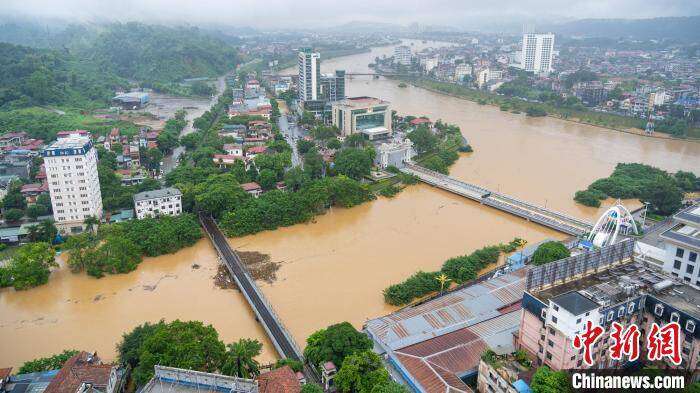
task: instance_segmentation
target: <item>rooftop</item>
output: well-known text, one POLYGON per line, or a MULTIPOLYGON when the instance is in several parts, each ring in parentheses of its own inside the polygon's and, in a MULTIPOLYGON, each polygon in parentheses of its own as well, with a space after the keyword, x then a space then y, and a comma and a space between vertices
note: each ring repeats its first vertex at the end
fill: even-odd
POLYGON ((143 393, 202 393, 209 392, 232 393, 257 393, 258 389, 257 383, 253 380, 197 371, 160 366, 156 365, 154 378, 140 391, 143 393))
POLYGON ((370 106, 384 104, 388 106, 389 102, 377 98, 365 96, 361 96, 357 97, 349 97, 338 101, 334 104, 348 107, 359 108, 370 106))
POLYGON ((617 265, 560 285, 540 291, 531 290, 531 294, 547 305, 549 299, 555 302, 559 299, 564 299, 563 303, 571 307, 579 307, 584 310, 593 303, 605 307, 617 304, 644 294, 648 294, 700 319, 700 291, 686 284, 654 267, 645 265, 639 262, 628 262, 621 265, 617 265), (580 298, 586 298, 588 302, 580 298), (573 293, 578 295, 569 295, 573 293))
MULTIPOLYGON (((660 238, 676 243, 680 243, 696 249, 700 249, 700 226, 683 224, 679 224, 660 234, 660 238)), ((692 215, 688 214, 689 218, 694 218, 692 215)))
POLYGON ((397 349, 448 333, 502 315, 503 309, 516 303, 522 299, 525 288, 525 275, 528 269, 524 268, 508 274, 470 285, 417 305, 406 307, 394 313, 367 321, 365 328, 374 339, 389 349, 397 349))
POLYGON ((261 188, 259 184, 255 182, 248 182, 250 183, 245 183, 241 184, 241 186, 245 191, 249 191, 260 190, 261 188))
POLYGON ((71 134, 70 136, 63 138, 58 139, 45 148, 46 150, 67 149, 77 149, 84 148, 91 141, 88 137, 71 134))
POLYGON ((295 372, 288 366, 284 366, 262 374, 258 378, 258 388, 260 393, 299 393, 301 390, 301 386, 298 378, 295 372))
POLYGON ((49 371, 39 372, 16 375, 10 377, 10 384, 6 386, 6 391, 9 393, 40 393, 44 392, 51 381, 55 378, 59 371, 60 370, 53 370, 49 371))
POLYGON ((95 354, 91 354, 84 351, 75 355, 65 362, 62 368, 46 388, 45 393, 75 393, 83 383, 89 383, 94 387, 103 389, 107 386, 113 365, 109 364, 102 364, 99 358, 95 354))
POLYGON ((179 196, 183 194, 176 188, 169 187, 171 188, 166 188, 138 193, 134 195, 134 201, 139 201, 165 197, 172 196, 179 196))
POLYGON ((573 315, 580 315, 586 312, 594 309, 598 307, 597 303, 589 299, 576 291, 565 293, 552 298, 551 301, 566 310, 573 315))

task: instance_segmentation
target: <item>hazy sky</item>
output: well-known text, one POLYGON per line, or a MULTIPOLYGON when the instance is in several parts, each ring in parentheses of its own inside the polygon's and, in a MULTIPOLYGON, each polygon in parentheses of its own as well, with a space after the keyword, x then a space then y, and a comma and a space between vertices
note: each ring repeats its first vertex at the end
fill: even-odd
POLYGON ((476 23, 516 22, 522 20, 555 20, 563 18, 579 19, 584 18, 643 18, 659 16, 684 16, 700 14, 700 0, 580 0, 576 1, 552 0, 360 0, 331 1, 295 0, 163 0, 0 0, 0 14, 65 18, 86 21, 102 20, 170 22, 186 22, 198 25, 210 23, 260 27, 303 27, 330 26, 351 21, 387 22, 405 24, 416 22, 427 24, 441 24, 467 28, 476 23))

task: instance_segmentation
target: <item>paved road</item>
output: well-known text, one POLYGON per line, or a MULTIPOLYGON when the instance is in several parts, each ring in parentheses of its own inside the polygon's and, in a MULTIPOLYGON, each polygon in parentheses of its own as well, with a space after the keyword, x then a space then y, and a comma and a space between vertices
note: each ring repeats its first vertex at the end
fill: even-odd
POLYGON ((212 218, 203 216, 199 216, 202 224, 209 235, 216 248, 231 274, 236 280, 240 288, 258 316, 260 321, 263 325, 270 336, 271 340, 276 347, 281 357, 300 360, 301 354, 297 352, 296 346, 293 343, 291 338, 284 330, 277 318, 268 307, 268 303, 264 301, 252 278, 246 273, 238 256, 231 248, 226 238, 222 233, 212 218))
POLYGON ((278 124, 280 131, 284 136, 286 140, 290 145, 292 149, 292 167, 298 166, 302 164, 300 156, 297 148, 296 141, 298 137, 298 128, 296 124, 287 120, 287 115, 283 114, 278 118, 278 124))

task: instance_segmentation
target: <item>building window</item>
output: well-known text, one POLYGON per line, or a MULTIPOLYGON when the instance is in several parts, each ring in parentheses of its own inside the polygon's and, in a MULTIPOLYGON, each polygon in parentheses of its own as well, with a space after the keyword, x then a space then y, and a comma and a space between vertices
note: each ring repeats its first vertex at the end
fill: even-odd
POLYGON ((549 360, 553 359, 552 358, 552 354, 548 352, 546 354, 546 358, 549 360))
POLYGON ((676 253, 676 257, 681 258, 683 258, 684 254, 684 249, 680 248, 677 248, 676 253))
POLYGON ((549 329, 549 333, 553 336, 556 336, 556 331, 554 329, 550 327, 549 329))
POLYGON ((679 314, 675 312, 671 313, 670 321, 673 322, 678 322, 679 318, 679 314))
POLYGON ((679 270, 680 270, 682 262, 679 260, 675 260, 674 263, 674 269, 679 270))
POLYGON ((558 311, 559 309, 559 307, 555 304, 554 303, 553 307, 555 311, 558 311))
POLYGON ((686 324, 685 328, 688 332, 693 333, 695 328, 695 322, 691 320, 688 320, 686 323, 686 324))
POLYGON ((688 274, 692 274, 694 269, 694 265, 688 264, 686 267, 686 273, 688 274))
POLYGON ((690 262, 696 262, 697 258, 697 253, 695 252, 690 252, 688 258, 690 262))
POLYGON ((554 346, 554 342, 552 340, 548 340, 548 344, 551 348, 552 347, 554 346))
POLYGON ((552 323, 556 324, 557 322, 557 318, 556 316, 552 316, 552 323))
POLYGON ((544 319, 546 319, 546 309, 542 309, 541 312, 541 317, 544 319))
POLYGON ((654 311, 655 315, 659 316, 663 316, 664 306, 660 304, 657 304, 654 309, 654 311))
POLYGON ((623 316, 624 316, 625 309, 624 307, 620 307, 618 311, 618 318, 622 317, 623 316))
POLYGON ((580 318, 579 317, 576 321, 576 325, 577 324, 581 323, 582 319, 580 318))
POLYGON ((630 303, 628 306, 628 313, 630 314, 634 312, 635 307, 635 303, 630 303))
POLYGON ((614 316, 614 312, 612 311, 610 311, 607 316, 607 320, 608 322, 612 321, 612 320, 614 316))

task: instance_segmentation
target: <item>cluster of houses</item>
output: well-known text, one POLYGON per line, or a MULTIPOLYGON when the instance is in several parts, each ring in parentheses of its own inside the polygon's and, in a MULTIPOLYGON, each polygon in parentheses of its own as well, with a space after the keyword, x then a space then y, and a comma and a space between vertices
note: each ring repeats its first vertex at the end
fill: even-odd
POLYGON ((134 135, 130 138, 126 135, 122 135, 119 128, 113 128, 107 136, 101 136, 96 139, 96 145, 101 145, 107 150, 114 152, 116 155, 117 166, 121 171, 123 185, 131 185, 140 183, 147 176, 159 179, 162 175, 161 167, 143 168, 142 163, 142 155, 147 149, 158 149, 158 137, 161 131, 143 127, 134 135))
MULTIPOLYGON (((128 370, 120 365, 104 363, 96 353, 81 351, 67 360, 60 369, 12 375, 12 368, 0 368, 0 393, 121 393, 127 390, 128 370)), ((179 368, 155 365, 152 379, 137 391, 144 393, 160 393, 165 392, 182 393, 205 392, 254 393, 300 393, 303 385, 309 383, 302 372, 296 372, 288 365, 272 369, 267 369, 253 379, 238 377, 179 368)), ((330 361, 318 366, 321 382, 325 391, 333 391, 333 380, 337 371, 336 366, 330 361)))

